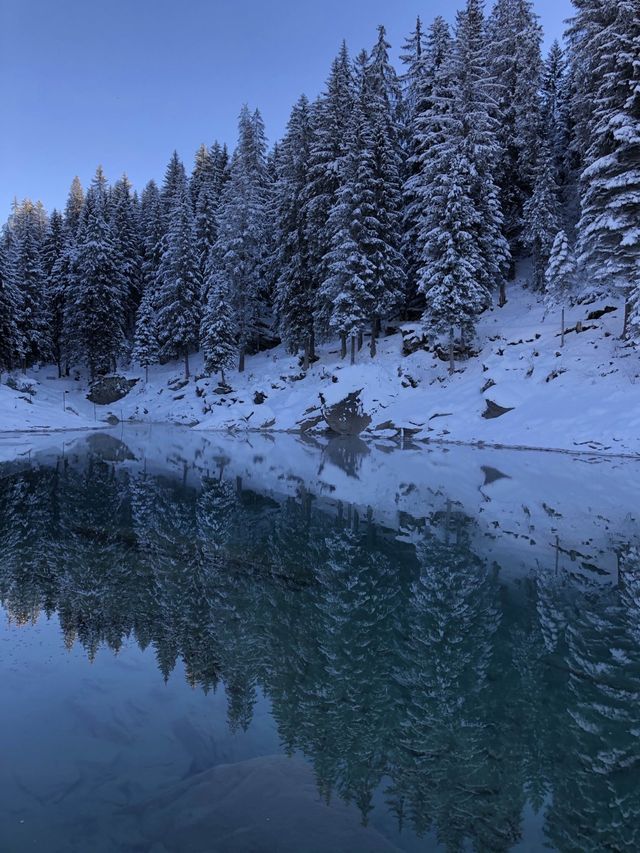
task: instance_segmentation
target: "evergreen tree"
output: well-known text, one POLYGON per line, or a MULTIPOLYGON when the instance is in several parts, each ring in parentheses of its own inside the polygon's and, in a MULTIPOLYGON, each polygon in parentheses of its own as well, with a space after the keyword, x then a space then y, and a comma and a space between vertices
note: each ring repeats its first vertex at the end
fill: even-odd
POLYGON ((18 354, 24 367, 39 361, 45 361, 51 354, 49 320, 46 303, 46 277, 42 259, 42 248, 46 227, 46 216, 41 207, 27 200, 15 208, 12 217, 8 270, 18 300, 16 313, 18 354))
POLYGON ((563 305, 571 301, 574 294, 576 265, 572 250, 565 232, 561 230, 556 234, 551 251, 545 277, 545 300, 550 304, 563 305))
POLYGON ((142 286, 143 292, 150 288, 155 288, 156 280, 162 252, 162 240, 164 229, 160 192, 154 181, 149 181, 142 193, 140 208, 140 233, 142 258, 141 263, 142 286))
MULTIPOLYGON (((565 208, 571 202, 569 181, 571 166, 569 154, 570 141, 569 132, 569 95, 566 57, 559 43, 556 39, 552 44, 544 64, 542 84, 541 123, 543 136, 550 150, 555 180, 558 187, 559 199, 565 208)), ((569 215, 566 209, 564 219, 569 215)))
POLYGON ((161 260, 157 275, 157 283, 155 296, 157 308, 157 324, 161 354, 166 358, 184 357, 185 378, 189 379, 189 352, 196 347, 199 317, 199 297, 197 283, 197 263, 192 206, 186 180, 176 192, 168 219, 168 229, 163 239, 161 260))
POLYGON ((165 233, 169 228, 174 206, 177 199, 181 197, 184 191, 188 189, 188 183, 185 168, 176 151, 174 151, 165 172, 164 180, 161 191, 161 198, 163 222, 165 233))
POLYGON ((66 230, 73 235, 77 232, 84 204, 84 192, 78 176, 73 179, 70 189, 65 208, 64 218, 66 230))
POLYGON ((154 301, 154 294, 152 288, 147 288, 144 293, 137 314, 133 352, 132 353, 133 360, 145 369, 145 382, 148 382, 148 370, 149 366, 158 362, 159 354, 158 334, 154 301))
POLYGON ((330 306, 329 328, 341 337, 343 357, 346 353, 346 340, 351 338, 351 362, 354 363, 356 341, 362 334, 372 313, 372 293, 375 274, 371 250, 375 236, 370 227, 374 217, 374 185, 373 138, 364 103, 366 94, 364 79, 367 58, 364 53, 359 56, 360 76, 360 92, 352 107, 351 118, 347 133, 347 149, 339 164, 340 185, 328 218, 328 227, 331 238, 330 248, 324 260, 327 275, 321 285, 320 296, 324 305, 330 306))
POLYGON ((430 149, 437 131, 436 117, 438 105, 433 102, 434 84, 444 62, 451 62, 452 39, 448 25, 442 17, 437 17, 428 29, 425 48, 420 54, 421 73, 416 78, 411 121, 408 132, 406 175, 403 191, 404 201, 404 242, 403 249, 407 264, 408 286, 408 298, 412 298, 418 291, 418 272, 424 252, 424 233, 420 225, 423 214, 429 205, 430 191, 430 178, 427 165, 432 153, 430 149))
POLYGON ((303 347, 305 370, 315 355, 315 318, 316 292, 309 246, 309 233, 307 220, 308 208, 305 202, 309 181, 312 138, 311 107, 306 97, 302 96, 292 110, 285 136, 278 150, 277 172, 274 193, 274 240, 276 251, 272 262, 275 268, 275 303, 281 336, 293 353, 303 347))
POLYGON ((99 167, 86 196, 78 228, 74 276, 69 290, 68 319, 74 330, 74 352, 88 367, 92 378, 114 369, 124 341, 124 313, 117 252, 112 230, 107 218, 107 186, 103 171, 99 167))
POLYGON ((232 368, 237 350, 227 277, 222 273, 214 273, 211 263, 208 272, 212 280, 207 286, 208 296, 203 313, 200 328, 200 338, 204 356, 205 369, 210 374, 219 372, 221 376, 221 384, 225 383, 224 370, 232 368))
POLYGON ((497 130, 497 138, 500 148, 497 177, 504 214, 504 233, 515 246, 521 229, 524 204, 532 190, 535 177, 533 172, 540 135, 540 92, 542 77, 542 61, 541 52, 542 30, 530 0, 497 0, 488 22, 488 42, 485 56, 493 83, 491 90, 500 120, 497 130))
POLYGON ((65 222, 61 214, 54 209, 50 218, 48 232, 43 245, 43 262, 46 281, 46 298, 50 328, 49 333, 52 354, 58 369, 58 376, 62 377, 62 369, 64 349, 64 325, 67 283, 64 259, 66 248, 65 222))
POLYGON ((388 56, 389 47, 383 26, 378 29, 378 38, 364 72, 361 83, 364 109, 371 129, 371 187, 372 201, 368 224, 371 235, 368 249, 373 267, 373 276, 370 287, 371 356, 376 353, 376 338, 381 323, 393 317, 403 305, 406 286, 405 261, 402 252, 402 215, 403 211, 402 178, 404 167, 399 127, 401 96, 399 82, 388 56))
POLYGON ((332 307, 331 303, 323 298, 322 283, 328 278, 327 261, 333 235, 329 222, 329 215, 337 196, 341 180, 341 162, 346 153, 347 140, 355 96, 353 73, 346 44, 343 43, 339 54, 334 60, 324 93, 314 104, 312 112, 313 122, 313 134, 307 203, 307 224, 310 255, 314 278, 313 288, 318 295, 316 318, 319 328, 324 332, 328 331, 332 307))
POLYGON ((581 216, 578 225, 578 263, 596 287, 621 292, 627 301, 623 334, 627 332, 629 315, 640 294, 640 137, 640 11, 633 0, 620 0, 614 4, 616 13, 602 31, 597 31, 592 23, 602 15, 593 2, 581 1, 573 25, 572 46, 578 60, 588 64, 592 72, 593 109, 586 122, 590 142, 585 154, 586 162, 580 181, 581 216))
POLYGON ((486 31, 481 0, 467 0, 466 8, 457 15, 456 40, 453 55, 456 90, 456 107, 464 141, 464 156, 468 162, 474 179, 473 202, 479 215, 477 238, 482 263, 478 271, 480 284, 488 290, 499 289, 501 303, 505 300, 504 288, 505 274, 510 262, 509 246, 503 235, 504 220, 495 176, 501 153, 498 136, 499 123, 494 116, 495 110, 494 82, 488 69, 486 31))
POLYGON ((416 22, 416 26, 403 45, 403 52, 400 57, 401 61, 406 69, 401 78, 403 89, 403 120, 408 133, 417 113, 421 96, 422 78, 426 71, 425 62, 425 56, 428 52, 429 48, 422 21, 418 15, 416 22))
POLYGON ((218 235, 215 246, 215 264, 225 278, 231 301, 239 351, 239 371, 243 371, 247 346, 257 341, 261 327, 261 320, 265 309, 263 271, 266 252, 267 176, 266 167, 264 127, 259 112, 251 114, 245 105, 239 118, 239 141, 231 162, 230 173, 222 194, 218 219, 218 235))
POLYGON ((18 303, 18 295, 13 285, 11 276, 8 269, 7 254, 4 236, 0 240, 0 370, 13 370, 18 349, 18 331, 16 318, 18 303))
POLYGON ((550 150, 546 144, 542 144, 539 148, 536 165, 536 175, 532 194, 524 205, 522 243, 529 248, 532 254, 532 282, 535 290, 540 291, 544 290, 545 274, 554 240, 559 228, 558 192, 550 150))
POLYGON ((137 307, 140 302, 143 288, 141 278, 141 240, 139 211, 128 179, 125 175, 114 184, 110 201, 110 222, 115 247, 118 266, 118 275, 122 291, 122 302, 124 310, 124 323, 127 337, 133 337, 137 307))

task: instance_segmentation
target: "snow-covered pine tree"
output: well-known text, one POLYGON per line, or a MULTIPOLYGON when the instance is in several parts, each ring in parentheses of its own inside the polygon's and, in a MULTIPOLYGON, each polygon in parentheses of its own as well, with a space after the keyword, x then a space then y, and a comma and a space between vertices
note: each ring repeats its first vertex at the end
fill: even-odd
POLYGON ((327 276, 326 259, 331 246, 331 233, 328 222, 330 211, 335 201, 340 184, 340 164, 346 153, 347 133, 352 114, 355 92, 352 67, 346 44, 342 43, 338 56, 334 59, 324 93, 312 106, 313 130, 309 184, 307 195, 307 217, 308 239, 314 278, 313 288, 318 294, 318 303, 316 307, 316 324, 325 334, 328 329, 332 308, 332 304, 321 299, 321 285, 327 276))
POLYGON ((393 317, 404 305, 406 286, 405 260, 402 251, 403 236, 402 223, 403 206, 402 189, 404 162, 400 133, 401 91, 396 73, 389 59, 389 48, 384 27, 378 27, 378 38, 365 69, 361 83, 364 108, 371 132, 372 186, 372 203, 368 223, 370 234, 369 254, 373 269, 373 276, 370 287, 371 356, 376 354, 376 339, 381 324, 393 317))
POLYGON ((405 70, 401 77, 403 96, 403 122, 409 133, 417 111, 421 88, 421 79, 425 71, 425 55, 428 51, 428 44, 422 21, 418 15, 415 27, 403 45, 403 52, 399 58, 405 67, 405 70))
POLYGON ((12 283, 12 277, 9 273, 5 235, 3 234, 0 240, 0 370, 10 370, 14 369, 18 348, 18 332, 17 323, 18 295, 12 283))
POLYGON ((467 0, 465 9, 457 15, 456 37, 453 54, 453 60, 456 88, 456 110, 461 123, 464 140, 464 157, 470 166, 474 181, 473 202, 479 214, 477 238, 482 264, 478 271, 480 284, 488 290, 499 290, 501 305, 505 300, 505 278, 511 259, 508 243, 504 236, 504 219, 495 175, 501 152, 498 136, 498 122, 494 116, 496 106, 495 95, 495 84, 488 67, 486 29, 481 0, 467 0))
POLYGON ((439 15, 428 29, 420 62, 421 74, 416 77, 412 120, 408 130, 406 176, 403 189, 404 203, 403 228, 404 232, 403 253, 406 259, 408 280, 407 287, 408 301, 416 296, 418 285, 417 278, 423 252, 423 237, 420 220, 429 203, 429 178, 423 173, 424 159, 430 155, 429 148, 433 141, 432 136, 434 132, 432 94, 435 77, 444 61, 451 59, 452 39, 448 24, 439 15))
POLYGON ((504 232, 512 246, 516 246, 521 227, 524 204, 533 187, 535 157, 540 136, 540 91, 542 75, 542 58, 541 54, 542 28, 529 0, 497 0, 488 21, 488 40, 485 60, 488 64, 488 77, 493 78, 492 94, 500 121, 497 130, 497 140, 501 151, 496 178, 499 186, 504 219, 504 232))
POLYGON ((142 286, 143 294, 148 288, 155 289, 156 282, 162 251, 162 239, 164 232, 164 225, 160 192, 155 182, 152 180, 147 183, 142 193, 140 206, 141 260, 142 286))
POLYGON ((79 351, 76 340, 78 331, 74 324, 73 313, 68 300, 68 296, 74 286, 76 273, 77 249, 77 236, 84 203, 84 191, 77 175, 72 181, 64 212, 64 233, 65 241, 64 252, 57 265, 55 272, 58 290, 64 291, 65 305, 61 338, 61 351, 63 362, 63 372, 68 375, 69 369, 69 359, 74 350, 79 351))
POLYGON ((196 243, 197 248, 199 284, 203 307, 206 302, 207 294, 204 285, 207 267, 217 238, 217 219, 224 176, 223 150, 217 142, 206 153, 199 149, 191 182, 191 192, 194 200, 196 243))
POLYGON ((292 109, 284 139, 278 148, 277 171, 274 193, 274 235, 275 253, 272 263, 275 270, 275 304, 280 334, 293 353, 303 348, 305 370, 315 355, 315 330, 314 314, 316 302, 315 281, 310 257, 306 197, 309 182, 312 136, 311 107, 307 98, 303 95, 292 109))
POLYGON ((77 231, 84 204, 84 192, 79 178, 76 176, 73 180, 70 189, 65 208, 64 217, 66 230, 74 236, 77 231))
POLYGON ((64 345, 64 323, 67 283, 64 259, 66 247, 65 223, 62 215, 54 208, 49 221, 49 228, 42 247, 42 255, 46 284, 46 299, 49 322, 49 335, 51 346, 51 352, 58 369, 58 376, 62 377, 63 367, 64 345))
POLYGON ((640 311, 640 12, 635 0, 619 0, 615 4, 615 16, 601 33, 592 28, 594 0, 582 0, 573 23, 573 48, 578 60, 590 63, 592 72, 594 108, 587 122, 590 142, 586 152, 586 163, 580 182, 581 216, 578 225, 578 264, 589 278, 592 285, 607 292, 618 291, 626 300, 624 334, 628 332, 629 319, 633 311, 631 328, 635 331, 639 327, 635 317, 640 311), (585 32, 580 39, 576 34, 584 28, 585 32), (581 55, 588 50, 589 58, 581 55))
POLYGON ((372 315, 372 292, 375 273, 371 252, 376 236, 371 227, 374 222, 374 182, 373 137, 366 111, 366 89, 365 80, 367 56, 363 51, 358 57, 359 77, 359 93, 352 106, 351 118, 347 131, 347 147, 339 165, 339 185, 327 224, 331 238, 330 247, 322 264, 328 273, 321 285, 319 296, 323 304, 330 307, 329 328, 341 337, 343 358, 346 353, 346 340, 351 339, 351 363, 355 361, 356 341, 362 334, 372 315))
POLYGON ((535 290, 543 292, 545 284, 545 275, 553 243, 560 225, 558 197, 558 189, 555 179, 555 171, 549 146, 542 142, 538 151, 532 195, 526 201, 523 211, 522 243, 532 252, 532 285, 535 290))
POLYGON ((240 113, 238 145, 232 157, 229 176, 222 193, 218 221, 218 235, 214 250, 216 267, 225 278, 231 300, 239 354, 239 371, 243 372, 246 351, 249 344, 257 342, 264 312, 263 266, 265 261, 267 237, 266 233, 267 197, 266 145, 262 120, 258 112, 251 115, 246 104, 240 113))
POLYGON ((124 311, 125 334, 129 339, 133 338, 135 330, 136 312, 141 299, 143 287, 141 277, 142 254, 139 209, 132 191, 131 183, 124 174, 113 186, 110 201, 110 225, 112 230, 119 271, 119 277, 122 289, 122 300, 124 311))
POLYGON ((569 91, 566 59, 563 49, 556 39, 552 44, 544 63, 542 82, 541 107, 541 131, 549 147, 552 159, 555 181, 558 187, 559 199, 562 206, 562 219, 570 219, 567 207, 571 201, 572 189, 569 185, 570 177, 570 164, 569 149, 570 145, 569 122, 569 91))
POLYGON ((196 152, 194 160, 194 167, 192 171, 189 183, 189 187, 195 215, 196 206, 199 194, 203 185, 211 180, 213 171, 213 163, 210 149, 204 143, 199 146, 196 152))
POLYGON ((208 282, 206 288, 208 292, 207 302, 204 307, 200 328, 200 339, 204 357, 205 370, 210 374, 220 372, 221 384, 225 384, 224 369, 232 369, 237 351, 234 319, 232 313, 228 281, 224 273, 215 271, 213 267, 214 263, 213 257, 207 271, 208 282))
POLYGON ((50 355, 51 347, 49 333, 49 320, 46 303, 46 277, 42 259, 42 247, 47 226, 46 216, 41 206, 26 200, 15 208, 11 218, 11 237, 9 248, 8 272, 18 299, 16 318, 18 333, 18 351, 23 367, 46 360, 50 355))
POLYGON ((132 355, 133 360, 145 369, 145 382, 148 382, 148 370, 149 366, 158 362, 159 356, 158 331, 157 327, 153 288, 149 286, 144 293, 138 309, 135 330, 134 345, 132 355))
POLYGON ((551 250, 549 260, 545 275, 545 301, 549 307, 561 306, 562 312, 562 322, 561 326, 562 344, 564 346, 564 307, 572 301, 575 291, 575 281, 576 267, 574 255, 565 232, 561 229, 556 235, 551 250))
POLYGON ((162 255, 158 269, 155 299, 157 310, 157 325, 161 354, 166 358, 184 357, 185 378, 189 378, 189 354, 197 345, 200 308, 197 278, 197 263, 192 205, 186 180, 177 189, 173 199, 173 205, 168 215, 167 223, 168 229, 162 241, 162 255))
POLYGON ((117 356, 121 353, 124 341, 124 311, 117 253, 112 230, 107 218, 108 197, 106 180, 102 168, 98 167, 96 174, 86 195, 77 233, 74 272, 68 294, 67 307, 67 320, 74 330, 74 354, 88 366, 92 379, 115 368, 117 356))
POLYGON ((175 200, 182 195, 183 191, 188 188, 188 182, 184 165, 180 159, 175 149, 165 171, 165 175, 161 191, 161 198, 163 221, 165 232, 169 228, 169 224, 172 214, 175 200))
POLYGON ((424 248, 427 260, 421 271, 420 287, 426 298, 426 308, 422 319, 436 334, 449 333, 455 328, 459 330, 462 350, 473 335, 477 318, 491 303, 491 292, 482 282, 481 272, 484 262, 476 235, 482 225, 479 213, 474 203, 474 173, 464 154, 451 152, 444 155, 443 170, 433 177, 431 208, 423 224, 429 226, 424 248))

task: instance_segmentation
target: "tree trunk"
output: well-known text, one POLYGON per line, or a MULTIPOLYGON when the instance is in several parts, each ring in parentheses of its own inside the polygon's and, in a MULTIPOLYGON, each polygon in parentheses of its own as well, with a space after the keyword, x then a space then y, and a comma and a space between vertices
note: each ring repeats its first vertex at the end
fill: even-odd
POLYGON ((355 365, 356 343, 356 335, 352 335, 351 338, 351 356, 350 361, 351 365, 355 365))
POLYGON ((376 321, 375 318, 372 322, 371 330, 370 353, 373 359, 376 355, 377 350, 376 347, 376 338, 377 334, 376 321))
POLYGON ((241 347, 239 351, 239 356, 238 369, 239 373, 243 373, 245 368, 245 352, 244 347, 241 347))
POLYGON ((60 359, 57 360, 58 378, 61 379, 63 374, 62 369, 62 364, 60 359))
POLYGON ((309 341, 309 355, 310 361, 315 361, 316 356, 315 349, 315 332, 313 328, 310 330, 309 341))
POLYGON ((222 369, 220 370, 221 380, 221 385, 223 385, 223 387, 226 383, 225 382, 224 370, 222 369))
POLYGON ((565 309, 563 305, 561 312, 561 347, 564 347, 565 339, 565 309))
POLYGON ((631 302, 627 299, 624 306, 624 317, 622 335, 622 339, 626 339, 627 335, 628 328, 628 324, 631 313, 631 302))
POLYGON ((357 347, 359 352, 362 348, 363 344, 363 334, 362 330, 359 330, 357 336, 357 347))
POLYGON ((503 307, 507 303, 506 290, 506 286, 504 280, 501 280, 499 288, 499 301, 498 303, 499 307, 503 307))
POLYGON ((340 356, 342 360, 347 356, 347 338, 345 333, 340 333, 341 347, 341 352, 340 356))
POLYGON ((449 374, 452 375, 455 371, 454 348, 454 330, 453 325, 450 330, 449 341, 449 374))
POLYGON ((310 347, 309 344, 309 340, 307 339, 304 344, 303 363, 303 370, 306 372, 309 368, 309 351, 310 347))
POLYGON ((189 356, 188 349, 185 349, 184 357, 185 373, 185 379, 188 380, 190 376, 189 356))

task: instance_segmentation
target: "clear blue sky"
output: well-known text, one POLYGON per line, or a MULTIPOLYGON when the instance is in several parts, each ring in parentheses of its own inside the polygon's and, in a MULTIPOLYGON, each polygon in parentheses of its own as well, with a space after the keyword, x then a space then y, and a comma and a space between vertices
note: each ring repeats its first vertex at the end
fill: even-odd
MULTIPOLYGON (((417 13, 427 24, 438 13, 452 21, 458 2, 449 0, 187 0, 0 0, 0 222, 6 218, 13 196, 40 198, 48 209, 63 206, 73 176, 78 174, 85 187, 99 162, 113 181, 125 171, 138 189, 150 178, 161 179, 171 152, 176 148, 190 170, 194 151, 202 141, 210 144, 216 138, 233 146, 239 108, 244 101, 262 110, 270 142, 282 135, 291 106, 302 92, 312 97, 319 93, 343 37, 353 53, 374 43, 378 23, 384 23, 396 58, 403 40, 413 27, 417 13)), ((536 7, 545 28, 546 46, 564 31, 563 22, 571 13, 570 0, 537 0, 536 7)))

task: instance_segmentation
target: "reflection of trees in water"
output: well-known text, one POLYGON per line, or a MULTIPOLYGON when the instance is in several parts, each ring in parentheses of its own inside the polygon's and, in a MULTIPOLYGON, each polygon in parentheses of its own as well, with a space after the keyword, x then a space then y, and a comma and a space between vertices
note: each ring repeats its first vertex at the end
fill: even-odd
POLYGON ((366 820, 376 790, 384 783, 388 807, 419 833, 434 830, 446 849, 508 850, 519 838, 524 802, 544 810, 547 839, 561 850, 640 849, 639 751, 640 715, 640 564, 634 544, 620 546, 618 587, 576 580, 551 567, 511 585, 501 585, 498 570, 472 551, 473 521, 448 504, 427 520, 404 519, 407 542, 345 506, 332 515, 317 508, 315 498, 302 490, 299 499, 277 502, 242 489, 242 484, 213 475, 198 489, 144 472, 132 474, 91 455, 81 468, 61 459, 55 467, 33 468, 0 480, 0 596, 11 617, 21 623, 57 611, 68 646, 78 640, 92 658, 102 642, 116 651, 130 635, 144 648, 152 644, 165 679, 182 658, 188 682, 209 691, 224 682, 231 727, 249 726, 258 687, 268 693, 285 750, 302 750, 313 763, 320 790, 327 799, 334 793, 357 804, 366 820))

